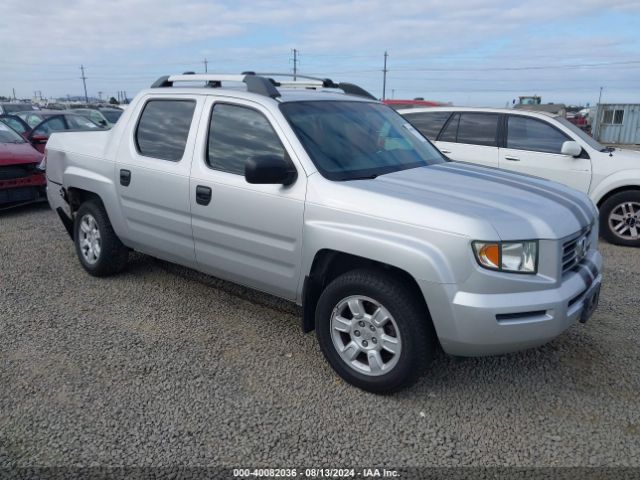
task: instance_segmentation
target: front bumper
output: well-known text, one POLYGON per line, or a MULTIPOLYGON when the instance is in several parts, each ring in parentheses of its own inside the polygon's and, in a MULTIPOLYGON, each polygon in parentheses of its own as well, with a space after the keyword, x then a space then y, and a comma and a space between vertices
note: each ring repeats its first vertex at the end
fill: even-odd
POLYGON ((23 177, 0 180, 0 207, 19 205, 44 200, 44 192, 46 181, 44 174, 39 173, 23 177))
POLYGON ((457 285, 424 283, 420 285, 427 302, 441 344, 446 353, 462 356, 475 356, 505 353, 538 346, 551 340, 559 335, 580 318, 587 301, 600 286, 602 279, 602 257, 598 251, 591 251, 584 262, 591 267, 589 271, 585 268, 578 272, 569 272, 557 288, 515 293, 485 294, 470 293, 458 290, 457 285))

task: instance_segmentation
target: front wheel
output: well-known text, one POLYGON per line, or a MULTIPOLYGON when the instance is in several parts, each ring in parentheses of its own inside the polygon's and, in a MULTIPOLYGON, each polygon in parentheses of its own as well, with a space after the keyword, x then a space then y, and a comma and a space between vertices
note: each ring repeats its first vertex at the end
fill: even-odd
POLYGON ((365 390, 378 393, 395 391, 408 386, 416 381, 433 357, 436 342, 430 318, 423 302, 398 279, 383 272, 368 270, 357 270, 343 274, 328 285, 321 295, 316 310, 316 333, 321 349, 333 369, 346 381, 365 390))
POLYGON ((600 212, 600 231, 602 236, 611 243, 619 245, 640 247, 640 191, 624 191, 611 196, 601 205, 600 212))
POLYGON ((111 275, 120 272, 126 265, 128 258, 128 249, 120 241, 113 229, 103 205, 99 201, 91 200, 82 204, 76 213, 74 227, 74 241, 78 257, 85 270, 90 274, 98 277, 111 275))

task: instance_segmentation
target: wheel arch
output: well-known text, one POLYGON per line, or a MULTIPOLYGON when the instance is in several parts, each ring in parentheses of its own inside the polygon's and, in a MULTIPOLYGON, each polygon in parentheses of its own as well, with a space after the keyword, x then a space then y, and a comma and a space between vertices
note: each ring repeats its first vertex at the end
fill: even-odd
POLYGON ((628 191, 635 191, 640 193, 640 185, 625 185, 618 187, 611 190, 602 195, 596 203, 599 210, 603 204, 610 198, 616 194, 628 191))
POLYGON ((428 321, 432 323, 428 306, 417 281, 410 273, 403 269, 388 263, 337 250, 325 248, 316 252, 309 272, 304 281, 302 296, 303 313, 302 318, 302 326, 305 333, 313 331, 315 327, 315 311, 318 300, 325 287, 334 279, 347 272, 358 269, 366 269, 380 271, 387 275, 395 277, 410 289, 416 298, 423 305, 428 321))
POLYGON ((77 166, 69 166, 64 173, 64 183, 66 192, 72 218, 79 207, 81 203, 93 199, 98 200, 104 208, 114 231, 119 238, 123 240, 127 237, 126 233, 127 229, 117 196, 116 188, 112 180, 103 172, 96 173, 77 166))

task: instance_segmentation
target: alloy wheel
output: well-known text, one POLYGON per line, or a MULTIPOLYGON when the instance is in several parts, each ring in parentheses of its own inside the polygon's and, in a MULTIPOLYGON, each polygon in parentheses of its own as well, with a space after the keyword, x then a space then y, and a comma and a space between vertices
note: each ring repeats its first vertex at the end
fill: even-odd
POLYGON ((95 219, 92 215, 87 213, 80 219, 79 238, 80 248, 82 255, 87 263, 94 265, 99 259, 101 251, 101 237, 98 225, 95 219))
POLYGON ((397 323, 388 310, 380 303, 369 297, 358 295, 343 298, 333 309, 330 323, 331 335, 334 346, 340 357, 348 366, 360 373, 370 376, 378 376, 389 372, 398 362, 402 349, 402 343, 397 323))
POLYGON ((623 202, 614 208, 609 215, 608 219, 608 223, 611 230, 615 235, 625 240, 636 240, 640 239, 640 203, 636 202, 623 202))

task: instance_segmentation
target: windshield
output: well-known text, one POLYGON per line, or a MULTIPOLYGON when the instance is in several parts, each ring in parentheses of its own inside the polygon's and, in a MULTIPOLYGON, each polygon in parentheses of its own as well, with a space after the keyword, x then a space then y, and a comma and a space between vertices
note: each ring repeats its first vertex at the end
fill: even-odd
POLYGON ((566 127, 570 130, 577 136, 586 143, 592 148, 598 151, 606 151, 607 147, 604 146, 594 139, 581 129, 563 117, 555 117, 562 125, 566 127))
POLYGON ((22 137, 15 131, 0 121, 0 143, 25 143, 24 137, 22 137))
POLYGON ((321 174, 331 180, 350 180, 375 177, 387 173, 445 162, 440 152, 402 117, 389 107, 378 103, 341 101, 308 101, 283 103, 279 106, 281 110, 321 174))
POLYGON ((111 123, 114 123, 119 119, 123 112, 122 110, 118 110, 115 109, 111 110, 101 110, 101 112, 106 119, 111 123))

